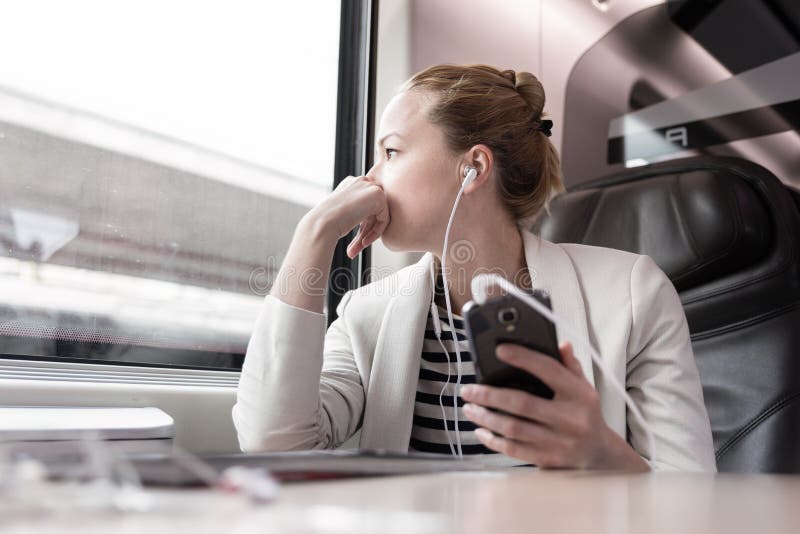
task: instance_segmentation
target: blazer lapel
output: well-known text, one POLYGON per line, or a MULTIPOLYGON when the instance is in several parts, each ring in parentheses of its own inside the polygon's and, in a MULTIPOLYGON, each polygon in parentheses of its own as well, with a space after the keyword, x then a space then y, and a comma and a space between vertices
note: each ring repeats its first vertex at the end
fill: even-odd
MULTIPOLYGON (((533 288, 547 291, 550 295, 554 313, 565 320, 583 339, 593 342, 589 337, 586 311, 583 297, 572 261, 563 249, 557 245, 545 240, 526 230, 521 230, 525 253, 533 288)), ((572 341, 575 348, 575 356, 579 360, 585 377, 594 385, 593 367, 590 354, 580 348, 570 336, 557 326, 557 334, 559 342, 572 341)))
POLYGON ((413 413, 420 366, 420 358, 427 319, 432 297, 432 288, 430 278, 430 266, 434 256, 427 252, 405 279, 400 281, 397 293, 389 302, 377 338, 359 446, 366 449, 381 449, 398 452, 407 452, 413 423, 413 413))

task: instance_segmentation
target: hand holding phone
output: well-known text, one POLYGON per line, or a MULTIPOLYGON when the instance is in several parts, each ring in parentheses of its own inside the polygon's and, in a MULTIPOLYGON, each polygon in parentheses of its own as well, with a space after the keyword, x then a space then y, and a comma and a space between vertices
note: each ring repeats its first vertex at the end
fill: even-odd
MULTIPOLYGON (((550 400, 554 395, 553 391, 538 378, 518 368, 507 364, 497 359, 495 352, 497 345, 504 343, 511 343, 521 345, 561 361, 555 327, 552 322, 512 294, 489 298, 482 306, 470 300, 464 307, 462 313, 475 365, 476 377, 479 383, 498 387, 518 389, 550 400)), ((549 295, 539 290, 533 292, 533 297, 548 307, 551 307, 549 295)))

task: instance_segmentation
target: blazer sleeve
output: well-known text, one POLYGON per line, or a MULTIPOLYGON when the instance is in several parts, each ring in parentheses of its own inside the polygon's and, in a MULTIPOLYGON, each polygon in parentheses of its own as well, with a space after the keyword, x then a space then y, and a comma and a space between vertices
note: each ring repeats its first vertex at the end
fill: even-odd
POLYGON ((270 295, 266 297, 248 345, 237 391, 237 400, 232 412, 241 450, 247 452, 280 451, 336 447, 355 433, 361 422, 365 397, 359 373, 354 358, 346 321, 346 307, 352 295, 348 292, 337 307, 338 317, 326 331, 326 315, 292 306, 270 295))
POLYGON ((629 340, 626 384, 628 392, 641 411, 653 434, 656 445, 656 458, 650 458, 645 434, 640 422, 628 412, 629 442, 648 460, 654 470, 716 471, 712 436, 699 376, 692 349, 687 321, 678 294, 665 274, 648 256, 640 256, 633 266, 630 284, 632 324, 629 340))

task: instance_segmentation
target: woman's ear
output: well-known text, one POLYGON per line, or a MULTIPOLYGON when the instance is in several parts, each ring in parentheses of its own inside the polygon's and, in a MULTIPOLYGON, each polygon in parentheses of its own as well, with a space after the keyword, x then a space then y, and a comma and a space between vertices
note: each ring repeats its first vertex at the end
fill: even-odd
POLYGON ((469 168, 474 168, 477 174, 474 179, 464 190, 464 194, 467 195, 477 190, 486 183, 493 169, 493 155, 490 149, 486 145, 480 144, 473 147, 466 153, 461 166, 462 172, 461 178, 462 182, 467 175, 469 168))

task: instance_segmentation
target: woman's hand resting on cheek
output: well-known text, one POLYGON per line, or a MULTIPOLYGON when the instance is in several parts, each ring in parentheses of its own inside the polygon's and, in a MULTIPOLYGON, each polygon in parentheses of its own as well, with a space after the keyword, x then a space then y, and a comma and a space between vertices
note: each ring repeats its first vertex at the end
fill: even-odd
POLYGON ((500 360, 536 376, 556 393, 551 401, 519 390, 479 385, 469 385, 461 388, 461 396, 466 402, 463 413, 479 426, 475 434, 488 448, 512 457, 546 468, 620 469, 624 470, 647 471, 650 467, 623 439, 606 425, 602 415, 598 393, 586 379, 569 343, 564 343, 559 346, 563 364, 550 357, 522 346, 513 344, 499 344, 496 353, 500 360), (507 413, 500 413, 487 409, 494 408, 507 413))
POLYGON ((335 190, 309 212, 306 216, 324 226, 325 231, 335 235, 335 241, 347 234, 360 222, 359 232, 347 247, 347 253, 350 258, 354 257, 378 238, 384 231, 390 220, 386 197, 382 188, 372 178, 365 176, 348 176, 337 186, 335 190))

